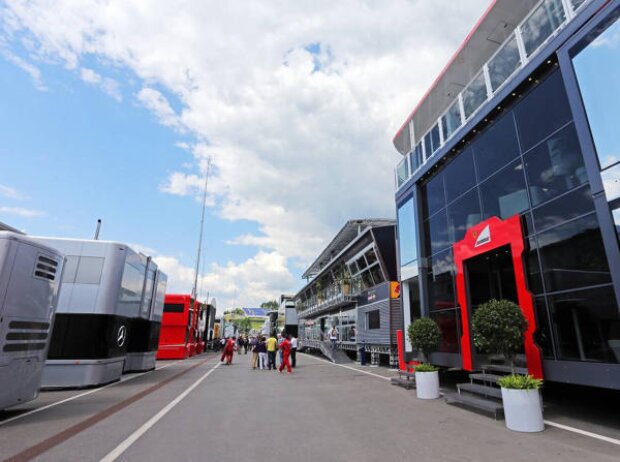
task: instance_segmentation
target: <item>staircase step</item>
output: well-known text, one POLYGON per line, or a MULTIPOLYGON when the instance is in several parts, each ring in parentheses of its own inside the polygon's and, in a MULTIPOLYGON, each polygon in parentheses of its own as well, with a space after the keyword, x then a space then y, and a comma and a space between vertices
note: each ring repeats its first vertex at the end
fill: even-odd
POLYGON ((502 398, 501 389, 496 387, 488 386, 472 383, 460 383, 462 384, 457 384, 457 388, 461 391, 466 391, 466 392, 487 397, 491 397, 495 398, 500 399, 502 398))
POLYGON ((504 376, 500 375, 487 373, 473 373, 468 375, 471 380, 484 382, 489 383, 496 384, 498 379, 502 378, 504 376))
POLYGON ((390 380, 391 384, 400 386, 407 389, 412 389, 416 388, 416 386, 415 381, 396 377, 392 377, 390 380))
POLYGON ((448 404, 454 404, 472 408, 487 412, 492 413, 496 419, 498 414, 503 412, 503 407, 501 403, 497 401, 483 398, 467 394, 450 393, 444 395, 445 399, 448 404))
MULTIPOLYGON (((500 372, 510 374, 513 372, 510 366, 503 365, 497 364, 487 364, 480 367, 485 374, 488 371, 500 372)), ((514 372, 518 374, 527 374, 528 372, 527 368, 519 367, 515 367, 514 372)))

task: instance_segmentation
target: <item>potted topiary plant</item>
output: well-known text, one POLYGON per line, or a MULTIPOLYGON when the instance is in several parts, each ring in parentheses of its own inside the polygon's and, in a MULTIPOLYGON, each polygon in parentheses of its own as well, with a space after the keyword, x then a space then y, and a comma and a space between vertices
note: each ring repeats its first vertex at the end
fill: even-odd
POLYGON ((425 364, 421 364, 415 367, 416 391, 418 399, 434 399, 440 397, 439 388, 438 368, 428 363, 430 359, 430 353, 436 350, 439 346, 441 339, 441 330, 435 321, 429 318, 424 317, 418 319, 408 326, 408 337, 413 346, 422 352, 423 360, 428 362, 425 364))
POLYGON ((479 306, 473 316, 472 323, 474 338, 474 344, 482 351, 493 354, 501 353, 509 363, 513 373, 497 381, 501 387, 506 425, 508 429, 524 432, 538 432, 544 429, 541 400, 539 391, 542 381, 527 375, 515 374, 514 365, 514 358, 523 345, 523 336, 527 328, 527 322, 519 306, 513 302, 506 300, 493 300, 479 306))

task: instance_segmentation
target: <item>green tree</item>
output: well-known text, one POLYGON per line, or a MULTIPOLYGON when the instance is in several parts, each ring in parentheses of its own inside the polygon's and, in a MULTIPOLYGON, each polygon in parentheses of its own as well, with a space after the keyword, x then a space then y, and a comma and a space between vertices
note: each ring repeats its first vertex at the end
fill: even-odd
POLYGON ((239 332, 247 335, 250 331, 252 327, 252 325, 251 320, 247 317, 241 317, 243 318, 238 318, 233 321, 233 326, 234 324, 239 332))
POLYGON ((261 303, 260 308, 263 308, 269 310, 278 310, 279 308, 279 303, 275 300, 271 300, 273 301, 269 301, 261 303))
POLYGON ((441 340, 441 330, 435 321, 427 317, 423 317, 418 319, 408 326, 408 337, 413 346, 422 352, 425 360, 429 361, 431 353, 439 347, 441 340))

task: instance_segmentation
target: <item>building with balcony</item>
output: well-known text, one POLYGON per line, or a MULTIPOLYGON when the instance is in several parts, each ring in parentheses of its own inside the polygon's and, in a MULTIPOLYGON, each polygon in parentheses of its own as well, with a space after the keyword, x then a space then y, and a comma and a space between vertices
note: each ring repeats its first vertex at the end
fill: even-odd
POLYGON ((325 349, 330 343, 329 338, 332 327, 336 327, 338 333, 337 348, 349 352, 352 358, 363 345, 369 360, 376 363, 380 361, 395 363, 397 359, 396 329, 402 329, 401 311, 396 277, 395 221, 383 219, 349 220, 305 272, 302 276, 309 282, 293 297, 299 318, 299 339, 301 348, 325 349))
MULTIPOLYGON (((429 316, 439 322, 443 337, 440 351, 431 356, 434 363, 473 371, 489 360, 473 346, 470 317, 478 305, 494 297, 518 302, 529 324, 520 360, 529 372, 546 380, 620 389, 620 255, 618 233, 620 226, 620 66, 620 2, 599 0, 495 0, 398 132, 393 143, 403 157, 396 170, 399 269, 405 326, 420 316, 429 316)), ((412 346, 405 341, 405 350, 411 358, 412 346)))

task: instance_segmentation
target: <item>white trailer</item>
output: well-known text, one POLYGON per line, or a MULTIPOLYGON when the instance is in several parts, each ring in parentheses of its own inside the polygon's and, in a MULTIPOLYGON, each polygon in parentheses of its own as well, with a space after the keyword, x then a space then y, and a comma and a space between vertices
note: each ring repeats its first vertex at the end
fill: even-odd
POLYGON ((64 257, 60 252, 24 236, 12 232, 0 231, 0 410, 34 399, 38 396, 42 374, 50 342, 54 314, 58 300, 64 261, 64 257))
POLYGON ((42 386, 46 388, 79 388, 99 385, 119 380, 122 374, 129 340, 131 319, 140 317, 147 273, 148 258, 136 252, 124 243, 93 240, 46 238, 39 237, 34 239, 58 250, 66 255, 67 260, 63 278, 63 288, 59 300, 52 338, 44 371, 42 386))

